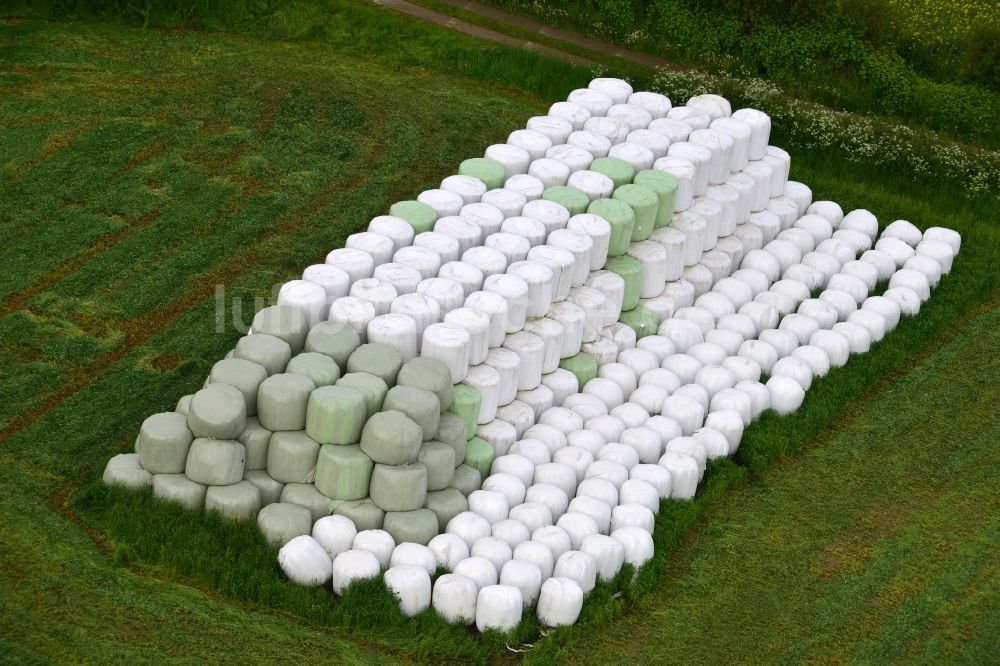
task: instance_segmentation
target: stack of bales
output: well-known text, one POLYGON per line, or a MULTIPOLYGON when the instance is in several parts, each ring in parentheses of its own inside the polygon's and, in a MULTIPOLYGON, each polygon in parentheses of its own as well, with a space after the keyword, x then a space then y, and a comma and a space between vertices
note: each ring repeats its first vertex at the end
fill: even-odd
POLYGON ((768 145, 770 119, 752 108, 731 112, 728 101, 715 95, 699 95, 680 108, 658 93, 634 92, 624 80, 597 79, 476 158, 412 201, 401 202, 281 290, 278 305, 256 314, 252 331, 213 370, 205 389, 143 424, 135 453, 109 462, 107 482, 149 485, 163 497, 241 517, 254 515, 271 542, 288 545, 279 559, 292 580, 321 584, 330 566, 335 589, 388 568, 386 583, 403 598, 403 610, 417 612, 431 603, 429 574, 439 565, 454 571, 433 584, 434 607, 451 621, 475 622, 482 628, 510 629, 532 604, 543 624, 572 624, 595 578, 612 578, 624 561, 639 567, 652 556, 652 519, 661 498, 691 498, 709 459, 734 453, 744 428, 768 407, 787 414, 799 406, 813 378, 862 351, 894 327, 900 313, 913 314, 949 266, 961 240, 952 232, 894 222, 877 242, 878 222, 867 210, 844 214, 834 202, 813 202, 809 187, 788 180, 788 153, 768 145), (330 547, 326 521, 348 517, 357 535, 330 547), (891 284, 884 296, 868 296, 880 279, 891 284))

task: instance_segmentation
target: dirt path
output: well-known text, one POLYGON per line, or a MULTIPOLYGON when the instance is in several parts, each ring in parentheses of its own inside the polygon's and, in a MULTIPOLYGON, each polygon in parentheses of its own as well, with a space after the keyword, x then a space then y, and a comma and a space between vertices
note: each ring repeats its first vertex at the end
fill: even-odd
MULTIPOLYGON (((457 19, 449 15, 402 0, 371 0, 374 4, 458 31, 471 36, 535 52, 573 64, 586 66, 593 65, 594 61, 527 40, 520 39, 457 19)), ((454 6, 473 11, 456 2, 454 6)), ((480 9, 486 8, 475 5, 480 9)), ((506 15, 511 19, 517 18, 506 15)))

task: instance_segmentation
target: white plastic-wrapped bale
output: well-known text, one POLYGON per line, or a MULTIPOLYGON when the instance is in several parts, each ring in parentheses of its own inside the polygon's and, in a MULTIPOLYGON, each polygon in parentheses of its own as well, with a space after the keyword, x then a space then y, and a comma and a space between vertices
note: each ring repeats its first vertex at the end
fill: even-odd
MULTIPOLYGON (((286 283, 280 288, 278 298, 278 305, 294 308, 306 315, 310 326, 314 325, 326 318, 328 306, 327 293, 323 286, 306 280, 293 280, 286 283)), ((386 238, 387 248, 391 248, 391 241, 386 238)))
POLYGON ((902 286, 886 289, 883 295, 887 298, 896 302, 901 307, 901 313, 910 316, 916 315, 919 311, 921 303, 920 295, 910 287, 902 286))
POLYGON ((315 522, 312 529, 312 536, 330 557, 334 557, 352 547, 357 530, 353 522, 343 516, 331 515, 322 518, 315 522))
POLYGON ((488 343, 490 348, 500 347, 509 328, 508 324, 510 304, 502 295, 491 291, 478 291, 471 294, 466 298, 465 306, 489 316, 490 320, 488 343))
POLYGON ((708 127, 713 118, 703 110, 690 106, 684 106, 674 107, 669 110, 666 118, 685 122, 695 129, 704 129, 708 127))
POLYGON ((509 217, 520 215, 524 207, 528 200, 525 195, 517 191, 510 189, 503 188, 501 189, 494 189, 489 191, 483 195, 481 203, 491 205, 500 211, 503 215, 505 219, 509 217))
POLYGON ((506 216, 497 206, 488 203, 480 202, 465 205, 460 212, 460 217, 474 224, 480 228, 482 239, 493 233, 499 231, 501 225, 506 216))
POLYGON ((505 179, 518 173, 525 173, 532 159, 531 156, 525 148, 516 145, 508 144, 495 144, 487 147, 484 156, 497 162, 504 168, 505 174, 505 179))
POLYGON ((839 333, 847 339, 851 354, 863 354, 870 350, 871 342, 871 336, 867 328, 855 323, 847 322, 841 322, 833 326, 833 332, 839 333))
MULTIPOLYGON (((367 300, 355 297, 343 297, 337 299, 330 307, 329 322, 353 329, 358 338, 359 344, 367 341, 367 325, 376 315, 375 305, 367 300)), ((419 274, 415 276, 419 279, 419 274)))
POLYGON ((477 225, 460 216, 449 216, 441 218, 435 223, 434 232, 440 234, 444 234, 453 238, 458 242, 459 254, 463 253, 470 248, 479 244, 483 237, 481 228, 477 225))
MULTIPOLYGON (((592 119, 588 119, 584 124, 584 128, 578 131, 574 131, 567 140, 567 143, 570 147, 581 150, 592 156, 591 161, 595 158, 606 157, 612 144, 611 140, 602 134, 586 129, 586 124, 592 119)), ((547 155, 565 160, 567 156, 564 154, 547 155)), ((572 166, 581 166, 583 162, 574 159, 575 164, 572 166)))
POLYGON ((620 504, 625 505, 634 503, 645 507, 655 514, 659 511, 660 495, 656 487, 645 481, 631 478, 624 483, 620 491, 620 504))
POLYGON ((609 198, 614 191, 615 185, 611 178, 601 173, 589 170, 582 170, 571 173, 567 180, 567 185, 583 192, 592 201, 603 198, 609 198))
POLYGON ((871 296, 864 301, 861 307, 862 310, 871 310, 879 314, 885 319, 886 325, 886 331, 892 331, 898 324, 901 312, 900 305, 894 300, 881 296, 871 296))
POLYGON ((498 582, 498 573, 494 564, 488 559, 481 557, 468 557, 459 562, 454 568, 454 573, 465 577, 473 581, 479 591, 498 582))
POLYGON ((383 578, 387 588, 398 599, 401 612, 408 617, 412 617, 429 608, 431 603, 431 580, 427 571, 417 565, 396 565, 386 571, 383 578))
POLYGON ((278 554, 278 563, 285 575, 293 582, 297 584, 312 587, 321 586, 330 581, 332 574, 332 562, 331 557, 313 537, 306 535, 301 535, 292 539, 282 546, 278 554))
POLYGON ((525 203, 539 199, 547 186, 538 178, 529 174, 517 174, 512 176, 505 182, 504 189, 520 194, 524 197, 525 203))
POLYGON ((952 253, 952 257, 957 256, 961 248, 962 239, 960 234, 956 231, 948 228, 934 226, 927 229, 924 233, 922 239, 924 241, 931 241, 942 242, 950 246, 952 253))
POLYGON ((449 624, 456 624, 469 625, 475 621, 478 590, 476 583, 468 577, 456 574, 445 574, 435 581, 433 589, 432 604, 435 611, 449 624))
MULTIPOLYGON (((654 153, 652 149, 635 141, 627 141, 627 138, 631 136, 635 132, 629 132, 626 138, 626 142, 613 145, 609 151, 608 156, 619 159, 629 164, 637 171, 651 169, 658 156, 654 153)), ((654 137, 658 137, 662 139, 661 135, 652 133, 654 137)), ((667 148, 663 145, 663 151, 665 154, 667 148)))
POLYGON ((629 124, 615 118, 593 116, 584 123, 584 130, 600 135, 608 139, 612 145, 623 143, 630 130, 629 124))
POLYGON ((471 337, 466 329, 456 324, 444 323, 436 323, 427 327, 424 333, 421 348, 421 353, 423 357, 436 359, 442 362, 449 372, 452 382, 457 383, 463 381, 467 374, 469 366, 470 345, 471 337))
POLYGON ((453 192, 461 196, 464 204, 475 203, 480 201, 482 195, 487 191, 487 187, 480 179, 467 175, 452 175, 443 179, 441 183, 441 190, 453 192))
POLYGON ((463 539, 455 534, 444 532, 437 535, 430 540, 427 547, 433 555, 437 566, 449 570, 453 570, 459 562, 469 557, 469 547, 463 539))
POLYGON ((552 299, 553 303, 565 300, 573 283, 575 258, 572 252, 564 249, 543 245, 531 249, 528 253, 528 260, 549 266, 553 273, 552 286, 553 284, 552 299))
POLYGON ((295 504, 281 502, 270 504, 262 508, 257 516, 257 524, 267 543, 272 546, 281 547, 296 537, 309 534, 313 523, 312 515, 306 507, 295 504))
POLYGON ((651 559, 653 555, 653 543, 651 534, 639 527, 626 526, 617 529, 611 534, 611 538, 622 544, 624 551, 624 561, 634 567, 639 568, 651 559))
MULTIPOLYGON (((566 169, 564 177, 559 185, 565 185, 570 174, 576 171, 586 169, 590 166, 595 156, 585 147, 592 142, 586 140, 591 133, 578 131, 571 132, 571 138, 576 134, 575 143, 568 138, 567 143, 554 146, 546 151, 545 160, 551 159, 564 165, 566 169)), ((558 167, 553 167, 552 172, 541 167, 532 173, 545 183, 546 177, 553 177, 558 167)), ((598 137, 595 134, 595 138, 605 141, 604 137, 598 137)), ((606 151, 609 146, 602 145, 606 151)), ((563 172, 559 170, 560 177, 563 172)), ((535 162, 542 162, 542 159, 535 162)))
MULTIPOLYGON (((858 303, 854 296, 846 291, 837 289, 827 289, 820 293, 819 298, 834 308, 840 321, 846 320, 850 313, 856 310, 858 303)), ((861 300, 867 295, 865 293, 861 300)))
POLYGON ((502 570, 503 566, 512 559, 512 549, 508 543, 498 538, 492 536, 488 536, 479 539, 474 543, 470 550, 471 556, 485 559, 491 562, 498 573, 502 570))
MULTIPOLYGON (((709 185, 710 176, 716 156, 708 147, 692 141, 687 140, 682 142, 673 143, 669 146, 666 158, 661 158, 654 163, 654 168, 672 173, 679 165, 675 162, 670 162, 666 160, 677 159, 684 160, 692 166, 694 171, 691 177, 691 195, 697 197, 704 195, 709 185)), ((679 208, 675 200, 675 209, 684 210, 688 207, 679 208)), ((691 139, 696 131, 703 131, 695 129, 688 138, 691 139)), ((721 163, 721 148, 717 158, 721 163)))
POLYGON ((749 124, 737 118, 724 117, 714 119, 710 125, 710 129, 729 135, 732 139, 734 144, 728 165, 728 169, 734 173, 742 170, 747 167, 750 148, 753 132, 749 124))
POLYGON ((349 274, 352 284, 355 280, 371 277, 376 263, 372 255, 365 251, 354 248, 343 248, 334 250, 327 254, 325 263, 338 267, 349 274))
POLYGON ((372 219, 368 226, 367 231, 384 235, 392 240, 395 250, 410 244, 414 236, 414 231, 412 226, 404 220, 398 217, 392 216, 379 216, 372 219))
POLYGON ((932 289, 938 286, 941 279, 942 273, 942 267, 940 262, 924 254, 919 253, 909 259, 904 264, 903 269, 908 269, 915 270, 925 275, 928 279, 929 285, 932 289))
POLYGON ((368 551, 364 550, 351 549, 339 554, 333 559, 332 568, 332 585, 334 593, 339 596, 343 594, 354 581, 376 578, 380 571, 380 564, 375 555, 368 551))
POLYGON ((378 562, 380 568, 384 569, 388 568, 393 550, 394 551, 396 544, 392 536, 387 531, 379 529, 360 530, 355 537, 352 546, 353 549, 366 551, 374 555, 378 562))
POLYGON ((868 250, 861 255, 859 261, 869 264, 876 268, 877 272, 878 280, 887 280, 892 275, 896 268, 896 261, 887 253, 880 250, 868 250))
POLYGON ((402 542, 395 546, 390 557, 389 565, 390 569, 399 566, 415 566, 425 571, 428 575, 432 575, 436 571, 437 565, 437 561, 434 554, 429 547, 415 543, 409 542, 402 542))
POLYGON ((694 195, 694 190, 698 172, 695 163, 685 157, 670 156, 668 148, 668 156, 660 158, 654 162, 654 169, 670 174, 676 179, 678 184, 674 199, 674 212, 679 212, 687 209, 690 205, 694 195))
POLYGON ((821 377, 828 373, 831 367, 830 358, 826 351, 816 346, 809 344, 804 344, 793 351, 791 357, 799 360, 805 363, 810 369, 814 377, 821 377))
POLYGON ((469 335, 467 344, 468 362, 469 366, 477 366, 485 360, 489 350, 489 339, 491 319, 488 314, 474 308, 462 307, 453 310, 444 315, 444 323, 453 326, 459 326, 469 335))
POLYGON ((520 590, 516 587, 505 585, 491 585, 481 588, 477 599, 476 614, 476 625, 481 633, 491 629, 506 633, 512 631, 521 620, 523 602, 520 590))
POLYGON ((930 298, 930 282, 927 276, 923 273, 913 269, 901 268, 895 272, 889 281, 889 288, 902 287, 906 287, 913 290, 919 297, 922 303, 930 298))
POLYGON ((553 145, 553 141, 543 133, 530 129, 523 130, 515 130, 509 134, 507 144, 521 147, 527 152, 532 160, 540 158, 544 156, 546 150, 553 145))

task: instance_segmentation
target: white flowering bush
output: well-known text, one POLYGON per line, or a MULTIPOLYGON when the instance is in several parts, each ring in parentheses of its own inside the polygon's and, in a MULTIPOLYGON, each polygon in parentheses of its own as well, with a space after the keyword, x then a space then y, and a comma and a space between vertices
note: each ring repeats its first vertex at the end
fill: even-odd
POLYGON ((741 105, 757 108, 769 114, 773 122, 787 134, 787 146, 811 149, 828 149, 841 153, 842 158, 852 162, 895 167, 914 177, 928 177, 956 183, 972 196, 985 194, 1000 198, 1000 152, 968 148, 926 131, 919 132, 908 126, 831 110, 818 105, 789 98, 774 82, 756 78, 738 79, 658 68, 651 88, 676 100, 685 100, 695 95, 718 91, 741 105))

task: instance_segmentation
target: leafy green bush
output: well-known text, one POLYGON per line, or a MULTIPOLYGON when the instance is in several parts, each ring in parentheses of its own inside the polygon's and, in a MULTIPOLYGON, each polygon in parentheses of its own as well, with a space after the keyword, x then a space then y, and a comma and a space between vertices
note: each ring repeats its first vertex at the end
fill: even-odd
POLYGON ((863 59, 860 71, 861 76, 870 86, 875 96, 875 104, 878 109, 892 113, 899 113, 905 110, 913 98, 914 76, 900 56, 894 53, 871 52, 863 59))

